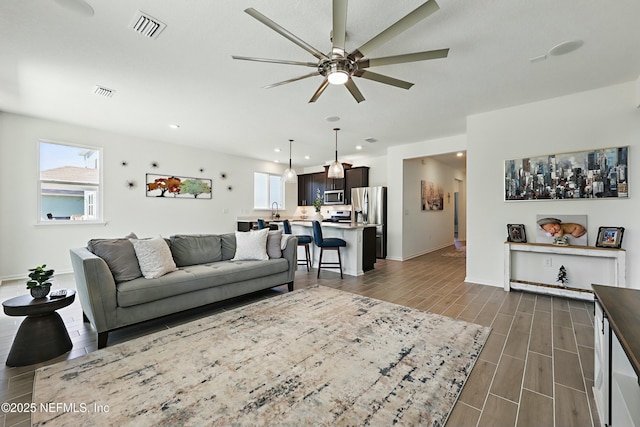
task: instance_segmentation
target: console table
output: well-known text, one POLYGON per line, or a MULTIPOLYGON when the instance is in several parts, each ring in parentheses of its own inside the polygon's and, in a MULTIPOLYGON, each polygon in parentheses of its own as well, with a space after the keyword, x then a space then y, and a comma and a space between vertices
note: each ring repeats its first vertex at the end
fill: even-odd
MULTIPOLYGON (((512 258, 515 253, 536 253, 549 255, 549 259, 555 256, 562 257, 567 255, 595 259, 603 259, 613 263, 613 279, 608 285, 619 287, 626 287, 626 253, 625 249, 604 248, 585 246, 561 246, 543 243, 523 243, 505 242, 504 249, 504 290, 516 289, 587 300, 594 300, 590 287, 591 282, 584 282, 585 289, 573 289, 549 284, 519 281, 514 275, 512 258)), ((584 268, 589 268, 588 262, 584 268)))
POLYGON ((6 362, 6 366, 24 366, 42 362, 54 358, 72 349, 72 344, 65 325, 61 317, 56 311, 73 303, 75 296, 75 290, 67 290, 66 296, 61 298, 54 298, 48 297, 35 299, 28 295, 23 295, 4 301, 2 305, 5 313, 9 316, 26 316, 19 328, 15 337, 6 362))
POLYGON ((625 426, 640 425, 640 291, 634 289, 597 285, 592 285, 595 297, 594 334, 594 398, 602 426, 625 426))

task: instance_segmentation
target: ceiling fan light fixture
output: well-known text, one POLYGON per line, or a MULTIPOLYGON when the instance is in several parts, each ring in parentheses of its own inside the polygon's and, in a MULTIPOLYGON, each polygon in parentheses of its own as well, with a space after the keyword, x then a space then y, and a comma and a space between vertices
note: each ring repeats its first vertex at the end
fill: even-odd
POLYGON ((327 77, 330 84, 337 85, 344 85, 349 79, 349 75, 346 71, 342 70, 337 70, 335 71, 331 71, 328 75, 327 77))

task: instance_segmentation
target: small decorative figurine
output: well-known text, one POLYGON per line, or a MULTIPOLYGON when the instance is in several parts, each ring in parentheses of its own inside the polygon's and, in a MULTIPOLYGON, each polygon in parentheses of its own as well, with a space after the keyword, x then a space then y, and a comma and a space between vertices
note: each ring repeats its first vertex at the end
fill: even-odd
POLYGON ((569 236, 564 235, 562 236, 558 236, 554 237, 553 243, 554 245, 563 246, 569 246, 568 237, 569 236))
POLYGON ((558 271, 557 282, 559 282, 564 288, 568 282, 567 272, 564 266, 563 264, 558 271))

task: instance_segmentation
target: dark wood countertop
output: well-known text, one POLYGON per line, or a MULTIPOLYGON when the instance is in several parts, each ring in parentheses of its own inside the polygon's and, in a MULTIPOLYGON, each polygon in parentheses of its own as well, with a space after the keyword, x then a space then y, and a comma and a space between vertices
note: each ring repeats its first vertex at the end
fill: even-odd
POLYGON ((611 327, 618 339, 637 375, 640 379, 640 290, 600 285, 592 285, 596 297, 607 316, 611 327))

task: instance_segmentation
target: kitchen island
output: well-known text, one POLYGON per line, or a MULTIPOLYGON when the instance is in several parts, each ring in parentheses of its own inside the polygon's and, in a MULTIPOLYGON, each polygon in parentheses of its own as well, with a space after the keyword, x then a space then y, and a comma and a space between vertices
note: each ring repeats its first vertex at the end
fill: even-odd
MULTIPOLYGON (((372 269, 375 262, 375 237, 376 224, 372 224, 332 222, 320 222, 324 238, 333 237, 340 238, 346 241, 347 245, 341 249, 341 254, 343 274, 354 276, 363 275, 365 271, 372 269)), ((293 235, 294 234, 313 236, 313 227, 311 221, 301 220, 290 220, 293 235)), ((312 260, 312 265, 315 269, 318 267, 320 249, 313 243, 310 245, 312 260)), ((332 262, 338 262, 337 254, 333 251, 325 251, 323 257, 323 261, 332 262)))

